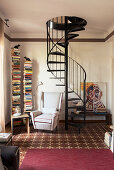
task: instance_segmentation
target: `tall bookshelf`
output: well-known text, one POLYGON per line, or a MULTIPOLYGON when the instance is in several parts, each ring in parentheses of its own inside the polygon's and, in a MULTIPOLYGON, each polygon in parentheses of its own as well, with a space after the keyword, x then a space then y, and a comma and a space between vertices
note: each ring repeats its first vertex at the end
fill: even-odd
POLYGON ((30 114, 30 113, 32 109, 32 61, 25 61, 24 66, 24 77, 23 84, 24 90, 23 88, 24 96, 24 113, 30 114))
POLYGON ((21 81, 21 77, 20 62, 20 50, 17 48, 13 48, 11 49, 12 61, 12 115, 14 114, 17 108, 20 109, 20 99, 21 93, 20 89, 21 81))

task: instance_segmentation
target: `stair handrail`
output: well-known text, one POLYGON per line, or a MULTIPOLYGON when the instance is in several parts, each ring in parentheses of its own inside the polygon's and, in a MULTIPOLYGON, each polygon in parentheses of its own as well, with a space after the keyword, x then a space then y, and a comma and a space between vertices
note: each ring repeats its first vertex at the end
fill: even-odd
POLYGON ((85 74, 85 81, 86 79, 86 72, 84 68, 75 60, 69 56, 67 57, 70 58, 72 60, 81 67, 85 74))

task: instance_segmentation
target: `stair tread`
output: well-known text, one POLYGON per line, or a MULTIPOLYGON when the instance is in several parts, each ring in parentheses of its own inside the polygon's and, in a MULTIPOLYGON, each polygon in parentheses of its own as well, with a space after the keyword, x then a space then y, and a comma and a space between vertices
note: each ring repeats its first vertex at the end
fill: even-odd
POLYGON ((56 86, 65 86, 65 84, 56 84, 56 86))
POLYGON ((76 106, 69 106, 68 109, 72 109, 77 108, 76 106))
POLYGON ((68 91, 68 93, 73 93, 75 91, 68 91))
MULTIPOLYGON (((77 104, 77 101, 73 101, 73 104, 77 104)), ((80 98, 79 101, 81 100, 80 98)))
POLYGON ((49 65, 50 63, 53 64, 65 64, 65 62, 55 61, 48 61, 49 65))
POLYGON ((72 16, 68 16, 68 20, 72 23, 74 23, 78 25, 79 26, 85 26, 87 24, 86 20, 83 19, 78 17, 72 16))
POLYGON ((54 51, 56 52, 51 52, 48 54, 53 55, 60 55, 65 56, 65 54, 58 51, 54 51))
POLYGON ((50 77, 50 79, 65 79, 65 77, 50 77))
POLYGON ((83 28, 77 28, 69 29, 68 32, 73 32, 85 30, 85 28, 81 27, 83 28))
POLYGON ((79 109, 83 109, 85 107, 83 106, 78 106, 74 105, 76 106, 69 106, 68 109, 73 109, 74 108, 79 109))
POLYGON ((68 38, 70 36, 78 36, 80 34, 68 34, 68 38))
POLYGON ((58 42, 57 44, 65 48, 66 46, 66 44, 64 43, 60 43, 58 42))
POLYGON ((69 98, 68 101, 79 100, 81 99, 78 98, 69 98))
POLYGON ((66 71, 64 70, 46 70, 49 72, 53 72, 56 71, 54 72, 59 71, 66 71))
POLYGON ((68 34, 68 36, 67 40, 73 39, 74 38, 80 35, 78 34, 68 34))

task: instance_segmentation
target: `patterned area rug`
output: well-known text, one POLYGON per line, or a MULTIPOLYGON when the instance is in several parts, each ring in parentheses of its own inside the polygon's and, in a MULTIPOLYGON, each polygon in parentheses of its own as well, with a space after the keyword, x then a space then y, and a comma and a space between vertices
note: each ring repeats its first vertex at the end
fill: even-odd
POLYGON ((30 135, 27 134, 26 129, 24 126, 14 127, 13 145, 16 145, 20 147, 20 166, 22 162, 28 149, 75 149, 73 148, 82 149, 106 149, 107 147, 104 143, 104 135, 106 131, 110 131, 110 128, 105 124, 89 124, 85 126, 85 127, 81 129, 81 133, 79 135, 78 130, 78 129, 74 127, 69 127, 69 130, 67 131, 66 132, 63 124, 60 124, 58 128, 58 130, 56 130, 52 133, 47 131, 40 131, 34 130, 32 126, 31 125, 30 131, 31 131, 30 135))
POLYGON ((114 163, 113 156, 112 152, 108 149, 31 149, 29 150, 28 150, 23 162, 20 168, 20 170, 113 170, 114 168, 114 163))

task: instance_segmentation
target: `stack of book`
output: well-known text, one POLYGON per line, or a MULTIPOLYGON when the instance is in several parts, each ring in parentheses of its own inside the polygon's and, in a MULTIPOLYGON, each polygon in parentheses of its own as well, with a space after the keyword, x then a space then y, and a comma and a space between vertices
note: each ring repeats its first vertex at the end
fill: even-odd
POLYGON ((32 62, 30 61, 26 61, 24 64, 24 78, 23 82, 24 86, 24 113, 30 114, 30 113, 32 109, 32 62))
POLYGON ((14 114, 17 107, 20 108, 20 97, 21 93, 20 90, 21 78, 20 63, 20 50, 16 48, 12 48, 11 55, 12 53, 12 114, 14 114))
POLYGON ((110 148, 111 148, 112 135, 112 133, 110 132, 106 132, 105 134, 104 141, 106 145, 110 148))

